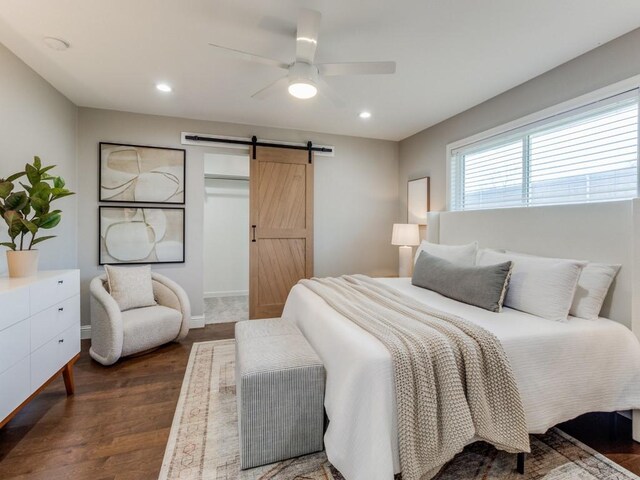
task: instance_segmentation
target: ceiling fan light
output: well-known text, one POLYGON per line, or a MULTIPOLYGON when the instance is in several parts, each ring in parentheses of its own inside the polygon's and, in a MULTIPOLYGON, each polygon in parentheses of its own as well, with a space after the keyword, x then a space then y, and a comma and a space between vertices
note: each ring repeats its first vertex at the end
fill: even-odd
POLYGON ((288 88, 289 93, 293 96, 299 99, 309 99, 314 97, 317 93, 317 88, 314 84, 307 82, 299 82, 299 81, 290 84, 288 88))

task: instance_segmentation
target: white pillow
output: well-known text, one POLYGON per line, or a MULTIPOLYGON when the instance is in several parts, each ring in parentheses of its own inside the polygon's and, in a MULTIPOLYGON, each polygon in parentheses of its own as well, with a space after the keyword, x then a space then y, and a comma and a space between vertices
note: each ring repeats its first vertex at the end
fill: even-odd
POLYGON ((154 296, 150 265, 136 267, 118 267, 105 264, 105 268, 110 295, 115 299, 119 306, 121 311, 150 306, 157 305, 154 296))
POLYGON ((588 263, 583 269, 580 276, 570 311, 570 315, 577 317, 594 320, 598 318, 603 304, 611 285, 621 266, 596 263, 588 263))
POLYGON ((503 253, 490 250, 483 250, 478 254, 477 265, 489 265, 512 261, 513 265, 511 278, 504 304, 505 306, 555 321, 565 321, 569 313, 578 281, 584 262, 568 260, 521 255, 510 252, 503 253))
POLYGON ((476 257, 479 243, 475 242, 465 245, 447 245, 430 243, 425 240, 423 240, 416 251, 414 259, 414 265, 417 260, 421 252, 425 251, 429 254, 446 260, 458 265, 465 266, 474 266, 476 261, 476 257))
MULTIPOLYGON (((579 278, 569 314, 576 317, 593 320, 598 318, 609 289, 614 279, 622 265, 586 262, 582 262, 584 265, 579 278)), ((527 254, 509 251, 507 249, 506 253, 525 256, 532 256, 527 254)), ((538 258, 547 258, 545 257, 535 257, 538 258)))

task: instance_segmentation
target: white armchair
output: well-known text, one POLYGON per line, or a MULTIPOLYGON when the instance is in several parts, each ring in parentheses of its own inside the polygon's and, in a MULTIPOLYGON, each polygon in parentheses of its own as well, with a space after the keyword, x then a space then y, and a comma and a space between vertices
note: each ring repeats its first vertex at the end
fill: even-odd
POLYGON ((91 358, 104 365, 112 365, 121 357, 143 352, 166 343, 183 339, 189 331, 190 305, 187 294, 179 285, 163 275, 152 273, 153 292, 157 305, 133 309, 122 312, 114 298, 109 294, 106 275, 95 277, 90 284, 90 299, 92 335, 90 352, 91 358))

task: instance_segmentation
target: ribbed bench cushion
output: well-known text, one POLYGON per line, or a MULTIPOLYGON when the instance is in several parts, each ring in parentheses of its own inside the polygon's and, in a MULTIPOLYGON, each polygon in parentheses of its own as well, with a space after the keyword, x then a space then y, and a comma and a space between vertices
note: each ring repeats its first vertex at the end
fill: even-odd
POLYGON ((320 360, 296 326, 280 320, 254 320, 246 322, 239 322, 236 326, 236 376, 241 468, 246 469, 322 450, 323 446, 325 370, 320 360))
POLYGON ((235 326, 235 337, 236 341, 241 341, 246 339, 287 334, 301 335, 300 330, 291 322, 280 319, 264 319, 262 320, 238 321, 235 326))

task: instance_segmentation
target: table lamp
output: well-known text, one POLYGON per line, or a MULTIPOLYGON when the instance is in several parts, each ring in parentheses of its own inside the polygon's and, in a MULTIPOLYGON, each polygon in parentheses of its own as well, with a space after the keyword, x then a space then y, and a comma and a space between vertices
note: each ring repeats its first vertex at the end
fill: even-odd
POLYGON ((420 244, 419 228, 417 224, 394 224, 393 227, 392 240, 392 244, 399 246, 399 277, 410 277, 412 273, 412 247, 420 244))

